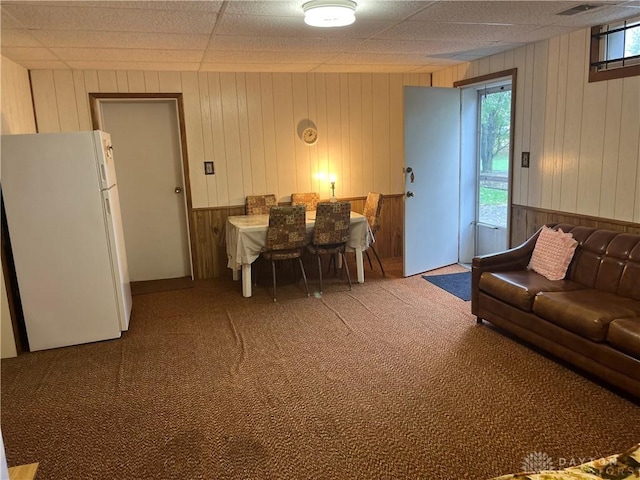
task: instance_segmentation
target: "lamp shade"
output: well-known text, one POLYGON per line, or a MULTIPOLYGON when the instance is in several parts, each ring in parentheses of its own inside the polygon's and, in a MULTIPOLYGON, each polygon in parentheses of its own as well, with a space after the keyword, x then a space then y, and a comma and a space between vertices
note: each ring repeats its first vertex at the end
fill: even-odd
POLYGON ((307 25, 318 27, 337 27, 351 25, 355 20, 355 16, 356 2, 349 0, 313 0, 302 5, 305 16, 304 20, 307 25))

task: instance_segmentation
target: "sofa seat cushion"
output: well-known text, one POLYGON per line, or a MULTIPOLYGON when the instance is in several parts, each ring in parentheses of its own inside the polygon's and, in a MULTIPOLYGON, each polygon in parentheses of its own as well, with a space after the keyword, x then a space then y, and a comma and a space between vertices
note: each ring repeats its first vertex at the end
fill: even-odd
POLYGON ((640 359, 640 316, 633 318, 623 318, 612 321, 609 326, 607 340, 612 346, 630 355, 635 358, 640 359))
POLYGON ((606 340, 609 324, 615 319, 640 316, 640 301, 595 289, 584 289, 575 291, 555 292, 541 292, 536 296, 533 306, 533 312, 540 317, 590 340, 601 342, 606 340))
POLYGON ((484 292, 509 304, 524 311, 529 312, 532 310, 533 301, 537 293, 541 291, 570 291, 586 288, 576 283, 569 280, 552 281, 533 271, 529 270, 524 270, 520 271, 496 272, 483 272, 479 282, 479 289, 484 292))

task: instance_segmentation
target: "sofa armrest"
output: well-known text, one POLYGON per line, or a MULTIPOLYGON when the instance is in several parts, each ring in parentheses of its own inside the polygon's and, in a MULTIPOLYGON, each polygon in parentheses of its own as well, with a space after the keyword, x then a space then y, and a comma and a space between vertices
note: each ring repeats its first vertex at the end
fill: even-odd
POLYGON ((472 314, 477 315, 478 311, 479 291, 479 283, 481 274, 486 271, 516 271, 526 269, 528 265, 538 237, 542 228, 531 237, 519 246, 502 252, 481 256, 477 256, 472 259, 472 314))

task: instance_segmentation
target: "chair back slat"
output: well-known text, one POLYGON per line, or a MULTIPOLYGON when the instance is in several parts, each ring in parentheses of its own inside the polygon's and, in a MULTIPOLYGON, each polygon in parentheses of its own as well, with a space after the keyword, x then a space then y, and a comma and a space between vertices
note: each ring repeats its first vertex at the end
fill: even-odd
POLYGON ((271 207, 269 214, 269 224, 267 232, 266 250, 283 250, 301 248, 305 246, 306 220, 306 211, 303 205, 297 206, 277 206, 271 207))
POLYGON ((268 194, 266 195, 250 195, 246 197, 245 209, 247 215, 265 214, 269 214, 270 208, 277 205, 277 200, 275 194, 268 194))
POLYGON ((316 210, 319 199, 319 194, 315 192, 310 192, 306 193, 293 193, 291 197, 292 201, 292 205, 304 205, 307 211, 311 211, 316 210))
POLYGON ((363 214, 366 218, 373 234, 375 234, 380 228, 381 211, 383 202, 383 195, 375 192, 369 192, 365 204, 363 214))
POLYGON ((322 202, 317 204, 316 218, 312 242, 315 245, 328 245, 345 243, 349 240, 350 217, 351 206, 350 202, 322 202))

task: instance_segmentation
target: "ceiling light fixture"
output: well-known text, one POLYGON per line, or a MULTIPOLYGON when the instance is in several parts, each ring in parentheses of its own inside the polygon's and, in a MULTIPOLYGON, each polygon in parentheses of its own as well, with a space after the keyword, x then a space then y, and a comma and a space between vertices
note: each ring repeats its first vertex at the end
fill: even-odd
POLYGON ((305 15, 304 20, 307 25, 318 27, 338 27, 350 25, 355 22, 355 12, 357 4, 353 1, 349 0, 313 0, 306 3, 302 6, 305 15))

